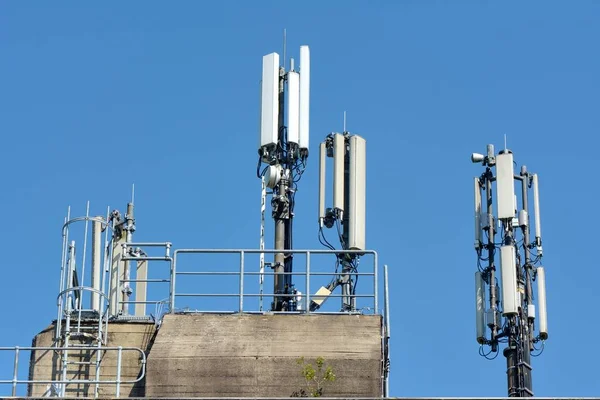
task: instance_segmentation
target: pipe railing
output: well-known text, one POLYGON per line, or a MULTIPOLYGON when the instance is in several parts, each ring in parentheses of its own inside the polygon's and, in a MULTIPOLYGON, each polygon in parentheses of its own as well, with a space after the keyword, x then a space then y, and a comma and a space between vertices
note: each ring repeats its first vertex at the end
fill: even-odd
POLYGON ((77 346, 59 347, 55 346, 35 347, 24 347, 16 346, 12 347, 0 347, 0 352, 5 351, 14 351, 12 379, 0 379, 0 384, 8 384, 12 385, 11 396, 17 396, 17 389, 18 385, 23 384, 33 385, 38 384, 52 384, 59 385, 82 384, 115 385, 115 397, 120 397, 120 389, 122 384, 134 384, 144 379, 146 372, 146 354, 142 349, 134 347, 125 347, 121 346, 115 347, 107 347, 97 348, 85 346, 77 346), (87 351, 94 352, 99 351, 103 352, 112 351, 117 351, 117 365, 114 373, 115 379, 45 379, 19 379, 18 374, 19 358, 22 352, 53 351, 62 351, 64 350, 87 351), (122 379, 122 361, 124 352, 135 352, 139 353, 140 367, 140 372, 135 379, 122 379))
MULTIPOLYGON (((239 299, 237 310, 228 310, 232 312, 254 312, 244 308, 244 298, 281 297, 291 297, 291 294, 273 293, 264 292, 260 293, 247 292, 244 287, 245 278, 249 276, 303 276, 306 293, 302 294, 304 306, 299 312, 310 313, 311 297, 316 297, 311 294, 311 277, 326 276, 334 276, 338 277, 343 275, 362 276, 372 276, 373 283, 372 290, 366 294, 350 294, 345 297, 358 299, 372 299, 371 306, 374 314, 380 314, 378 292, 378 256, 376 252, 371 250, 274 250, 249 249, 180 249, 174 251, 171 278, 170 305, 171 314, 176 311, 175 302, 177 297, 199 298, 210 297, 221 298, 226 297, 239 299), (278 253, 305 255, 304 271, 298 272, 286 272, 280 273, 247 271, 244 258, 248 254, 275 254, 278 253), (334 255, 339 256, 348 254, 369 255, 373 258, 372 272, 311 272, 311 255, 334 255), (237 254, 239 258, 239 266, 237 271, 178 271, 178 260, 185 254, 200 254, 204 255, 217 254, 237 254), (176 281, 187 276, 238 276, 238 291, 226 293, 203 293, 199 292, 187 293, 176 290, 176 281)), ((343 298, 344 294, 330 294, 326 298, 343 298)), ((355 312, 358 310, 352 310, 341 313, 355 312)))

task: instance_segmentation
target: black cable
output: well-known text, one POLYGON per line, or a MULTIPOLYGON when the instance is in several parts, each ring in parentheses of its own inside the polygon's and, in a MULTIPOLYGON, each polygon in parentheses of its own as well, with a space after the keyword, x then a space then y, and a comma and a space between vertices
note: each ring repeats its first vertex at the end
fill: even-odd
POLYGON ((335 247, 331 245, 329 241, 326 238, 324 234, 323 229, 322 227, 319 227, 319 240, 322 245, 330 249, 331 250, 335 250, 335 247))

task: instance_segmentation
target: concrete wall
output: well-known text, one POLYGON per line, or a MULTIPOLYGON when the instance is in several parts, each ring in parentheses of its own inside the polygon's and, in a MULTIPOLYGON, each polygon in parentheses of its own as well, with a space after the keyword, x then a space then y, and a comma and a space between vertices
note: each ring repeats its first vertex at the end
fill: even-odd
POLYGON ((327 397, 378 397, 382 395, 382 365, 381 316, 337 315, 235 315, 189 314, 185 315, 166 315, 148 358, 148 373, 146 383, 146 396, 154 397, 288 397, 306 385, 296 361, 300 356, 311 362, 321 355, 332 368, 336 376, 335 382, 326 384, 323 395, 327 397))
MULTIPOLYGON (((137 347, 147 352, 155 333, 155 323, 134 321, 136 322, 117 322, 109 323, 106 347, 137 347)), ((61 356, 53 351, 39 351, 31 352, 29 380, 57 380, 61 378, 61 356)), ((122 351, 121 380, 134 381, 140 374, 142 365, 139 352, 122 351)), ((102 359, 100 371, 100 380, 116 380, 117 351, 107 351, 102 359)), ((70 365, 68 371, 68 379, 94 379, 95 367, 88 365, 70 365)), ((37 347, 53 346, 55 327, 53 323, 34 338, 32 346, 37 347)), ((67 388, 66 397, 79 397, 94 396, 94 386, 86 384, 69 384, 67 388)), ((120 391, 122 397, 133 396, 145 396, 144 388, 145 382, 135 384, 122 384, 120 391)), ((96 353, 92 350, 83 350, 81 351, 71 351, 70 360, 74 361, 78 360, 85 361, 96 359, 96 353)), ((32 384, 29 388, 29 396, 43 396, 49 388, 49 384, 32 384)), ((116 385, 101 384, 99 388, 99 395, 107 397, 114 396, 116 392, 116 385)), ((90 340, 71 340, 72 345, 89 344, 90 340)))

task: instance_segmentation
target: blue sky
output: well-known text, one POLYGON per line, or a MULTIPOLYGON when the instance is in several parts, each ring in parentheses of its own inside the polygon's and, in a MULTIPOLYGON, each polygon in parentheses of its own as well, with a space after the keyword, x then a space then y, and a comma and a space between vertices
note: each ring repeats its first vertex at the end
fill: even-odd
MULTIPOLYGON (((310 44, 312 57, 311 156, 297 196, 295 242, 297 248, 317 248, 317 144, 328 132, 342 130, 342 112, 348 111, 348 129, 368 139, 367 243, 390 268, 393 343, 391 396, 505 396, 505 359, 486 361, 479 356, 475 339, 473 274, 476 269, 472 216, 472 178, 482 170, 468 160, 471 152, 484 152, 487 142, 502 146, 504 133, 517 162, 540 174, 550 336, 543 355, 534 360, 533 385, 537 396, 598 396, 600 389, 596 365, 600 353, 592 338, 600 328, 596 310, 600 298, 594 232, 600 221, 594 207, 597 199, 600 57, 598 51, 600 3, 592 1, 562 2, 421 1, 237 2, 129 2, 104 5, 76 2, 40 3, 16 2, 0 3, 0 160, 3 220, 0 242, 4 242, 0 346, 29 345, 32 337, 55 318, 61 251, 61 226, 68 204, 80 215, 90 199, 92 213, 104 213, 107 206, 123 209, 136 182, 137 240, 172 241, 175 247, 255 248, 258 244, 260 185, 255 176, 259 83, 262 55, 281 50, 282 29, 287 27, 289 52, 297 54, 299 44, 310 44)), ((10 368, 3 362, 0 379, 8 378, 10 368)))

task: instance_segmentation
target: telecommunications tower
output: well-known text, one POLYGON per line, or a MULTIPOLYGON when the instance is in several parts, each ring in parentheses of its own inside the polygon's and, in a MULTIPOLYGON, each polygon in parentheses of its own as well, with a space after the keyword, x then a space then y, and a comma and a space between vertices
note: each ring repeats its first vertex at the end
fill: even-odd
MULTIPOLYGON (((285 65, 281 67, 279 54, 271 53, 263 57, 261 89, 261 108, 257 174, 262 181, 262 203, 263 223, 261 227, 261 249, 264 249, 264 211, 267 187, 272 190, 272 215, 275 222, 275 250, 292 249, 292 224, 294 213, 294 199, 297 186, 306 166, 309 144, 310 55, 309 46, 300 46, 299 71, 295 69, 294 58, 290 63, 290 69, 286 72, 285 65), (261 172, 262 163, 267 164, 261 172)), ((292 281, 293 253, 275 253, 274 262, 270 265, 274 272, 274 297, 271 307, 273 311, 296 311, 296 293, 292 281)), ((261 271, 265 268, 264 259, 261 255, 261 271)))
POLYGON ((342 290, 342 312, 356 311, 356 286, 358 279, 358 267, 361 254, 360 250, 365 250, 366 204, 366 140, 360 136, 347 132, 344 122, 344 132, 329 134, 319 148, 319 239, 323 245, 332 250, 336 249, 325 237, 323 227, 331 228, 335 226, 341 247, 345 251, 337 254, 336 265, 336 274, 330 283, 326 286, 321 287, 314 297, 311 306, 311 310, 317 310, 336 287, 341 286, 342 290), (333 203, 331 208, 326 208, 326 161, 328 157, 333 158, 333 203), (341 265, 341 274, 337 272, 341 265))
POLYGON ((476 294, 476 323, 477 341, 480 345, 480 354, 490 360, 496 357, 501 343, 506 344, 503 353, 507 361, 508 395, 512 397, 533 397, 531 356, 541 355, 545 341, 548 337, 546 305, 545 272, 541 265, 542 251, 541 226, 539 202, 538 175, 530 173, 523 165, 519 174, 515 176, 513 153, 506 148, 495 155, 493 145, 487 145, 487 155, 473 153, 471 159, 473 163, 480 163, 486 168, 482 175, 474 178, 475 212, 475 249, 477 253, 478 270, 475 274, 476 294), (529 192, 532 188, 535 232, 534 237, 530 234, 529 211, 529 192), (520 182, 521 190, 519 196, 515 191, 515 181, 520 182), (494 182, 496 187, 495 200, 492 191, 494 182), (533 282, 537 282, 537 292, 533 290, 533 282), (489 346, 490 350, 486 351, 484 346, 489 346))

